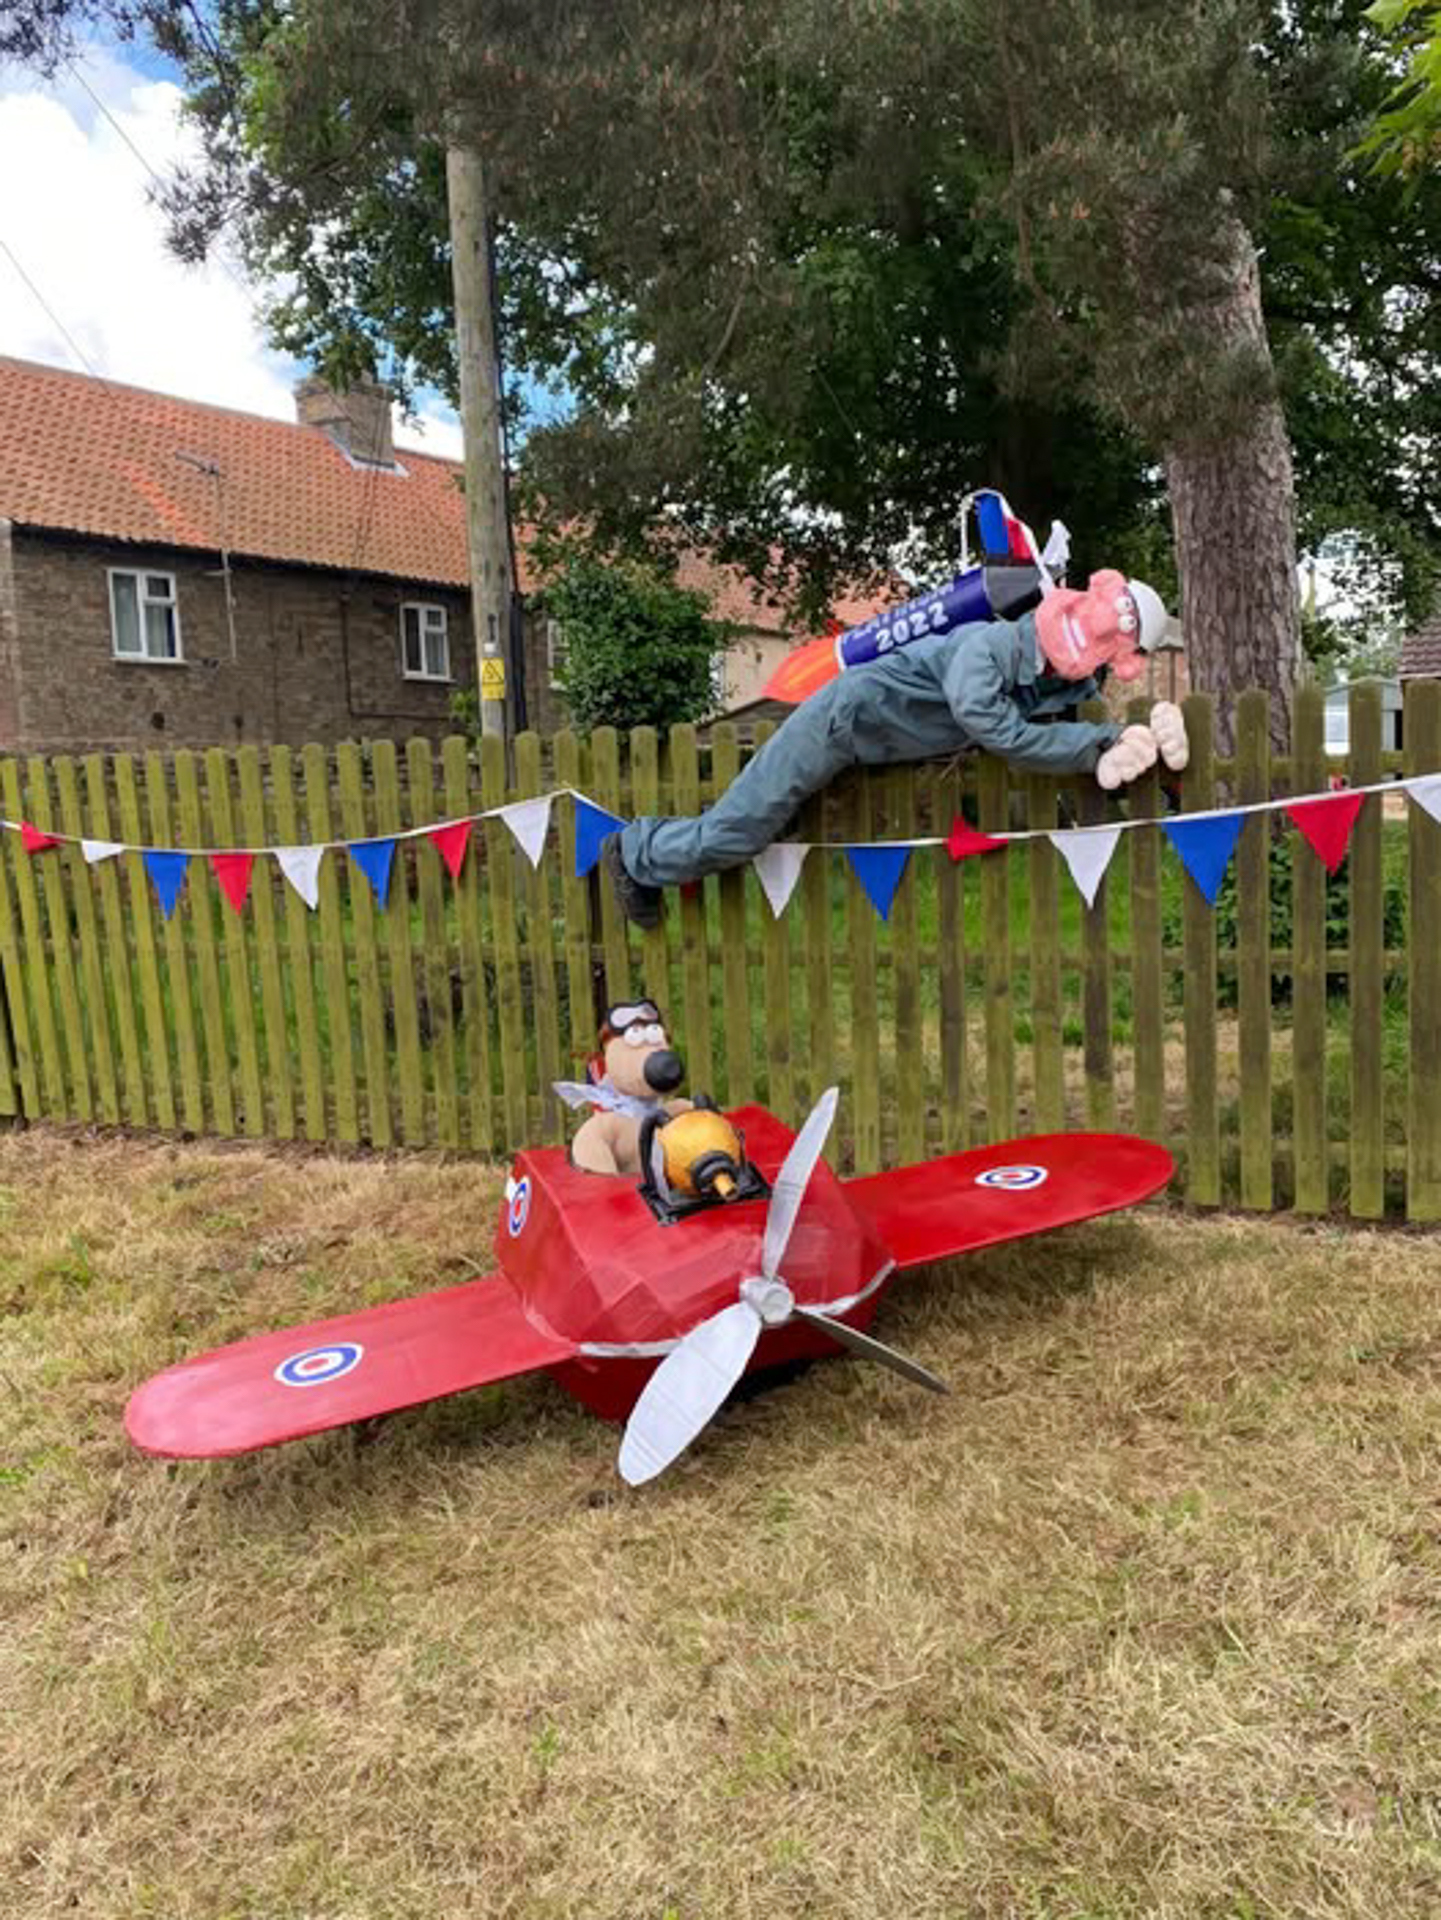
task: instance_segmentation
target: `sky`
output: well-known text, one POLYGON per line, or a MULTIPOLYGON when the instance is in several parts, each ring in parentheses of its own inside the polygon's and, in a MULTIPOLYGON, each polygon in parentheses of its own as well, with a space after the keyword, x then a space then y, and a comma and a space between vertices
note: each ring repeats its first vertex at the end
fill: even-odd
MULTIPOLYGON (((181 92, 166 64, 155 54, 92 42, 72 70, 61 69, 53 81, 0 64, 0 181, 25 183, 0 199, 0 353, 93 374, 140 387, 293 422, 293 387, 308 369, 269 348, 255 314, 257 296, 233 258, 188 268, 166 252, 163 217, 146 196, 154 181, 197 144, 180 119, 181 92)), ((418 425, 395 417, 396 444, 458 459, 462 453, 459 421, 438 395, 420 396, 418 425)))
MULTIPOLYGON (((233 257, 186 267, 166 251, 163 220, 148 191, 181 157, 197 153, 194 135, 181 123, 178 71, 149 49, 91 41, 74 66, 49 82, 14 66, 0 65, 0 180, 25 184, 0 198, 0 353, 90 373, 135 386, 289 421, 295 420, 293 388, 309 369, 269 348, 256 315, 258 296, 233 257)), ((463 449, 459 421, 439 394, 417 395, 418 421, 395 418, 395 443, 459 460, 463 449)), ((1321 565, 1321 597, 1328 613, 1349 613, 1321 565)), ((536 389, 531 399, 542 415, 557 411, 556 401, 536 389)))

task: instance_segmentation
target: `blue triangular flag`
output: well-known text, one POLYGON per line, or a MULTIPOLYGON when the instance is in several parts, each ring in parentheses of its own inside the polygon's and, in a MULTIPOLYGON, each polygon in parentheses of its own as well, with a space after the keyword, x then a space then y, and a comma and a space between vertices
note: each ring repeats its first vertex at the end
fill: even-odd
POLYGON ((155 887, 164 917, 168 919, 173 911, 183 886, 190 855, 182 851, 145 850, 142 856, 144 865, 155 887))
POLYGON ((599 858, 602 842, 613 832, 625 826, 627 822, 577 797, 575 804, 575 872, 578 879, 589 874, 599 858))
POLYGON ((888 919, 892 903, 911 850, 907 844, 850 845, 846 849, 847 856, 864 890, 883 920, 888 919))
POLYGON ((1175 847, 1189 875, 1211 905, 1215 904, 1217 894, 1244 820, 1244 813, 1238 812, 1193 819, 1169 819, 1164 822, 1165 831, 1175 847))
POLYGON ((379 903, 383 906, 387 899, 395 840, 390 838, 349 843, 347 850, 371 884, 379 903))

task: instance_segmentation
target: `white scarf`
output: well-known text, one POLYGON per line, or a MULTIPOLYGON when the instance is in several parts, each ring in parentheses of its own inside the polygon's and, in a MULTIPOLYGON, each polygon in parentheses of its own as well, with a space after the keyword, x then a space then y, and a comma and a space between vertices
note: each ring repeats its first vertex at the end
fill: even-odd
POLYGON ((664 1114, 664 1103, 659 1097, 644 1097, 628 1094, 616 1088, 607 1075, 599 1083, 555 1082, 552 1089, 568 1107, 577 1108, 589 1105, 605 1111, 614 1111, 639 1120, 654 1114, 664 1114))

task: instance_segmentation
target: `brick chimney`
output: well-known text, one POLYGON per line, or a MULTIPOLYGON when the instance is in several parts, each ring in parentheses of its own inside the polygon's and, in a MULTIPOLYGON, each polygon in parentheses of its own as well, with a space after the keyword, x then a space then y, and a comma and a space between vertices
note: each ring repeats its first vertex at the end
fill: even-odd
POLYGON ((309 376, 295 387, 295 405, 299 425, 321 429, 342 452, 361 464, 385 467, 394 466, 391 420, 392 396, 387 386, 365 378, 342 390, 333 388, 320 376, 309 376))

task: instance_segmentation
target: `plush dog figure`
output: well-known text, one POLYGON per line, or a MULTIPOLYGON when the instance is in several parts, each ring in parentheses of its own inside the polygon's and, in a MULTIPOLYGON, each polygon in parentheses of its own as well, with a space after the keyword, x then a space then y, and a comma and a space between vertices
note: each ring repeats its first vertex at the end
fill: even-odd
POLYGON ((653 1113, 669 1117, 691 1109, 691 1101, 673 1096, 684 1079, 684 1063, 669 1043, 658 1008, 645 1000, 612 1006, 601 1027, 598 1052, 589 1061, 587 1082, 555 1082, 555 1090, 568 1106, 593 1109, 578 1131, 571 1149, 572 1164, 587 1171, 611 1174, 640 1174, 639 1137, 642 1122, 653 1113))

